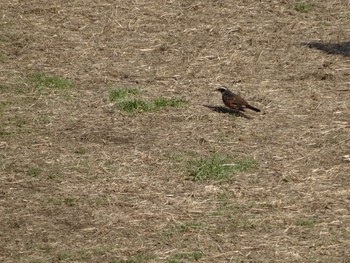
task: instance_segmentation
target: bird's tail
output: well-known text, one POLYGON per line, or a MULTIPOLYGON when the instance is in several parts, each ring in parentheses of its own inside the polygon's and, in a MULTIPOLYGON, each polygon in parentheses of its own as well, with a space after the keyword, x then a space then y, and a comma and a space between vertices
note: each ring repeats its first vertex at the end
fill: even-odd
POLYGON ((261 110, 257 108, 250 105, 246 105, 246 107, 257 112, 260 112, 261 110))

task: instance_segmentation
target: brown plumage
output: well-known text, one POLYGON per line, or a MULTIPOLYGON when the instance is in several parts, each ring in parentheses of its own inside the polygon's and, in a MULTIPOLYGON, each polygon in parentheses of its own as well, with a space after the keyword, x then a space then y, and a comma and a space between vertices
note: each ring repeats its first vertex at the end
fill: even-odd
POLYGON ((236 111, 244 111, 245 107, 246 108, 253 110, 257 112, 261 112, 259 111, 261 110, 251 105, 242 97, 241 96, 230 91, 227 87, 223 86, 215 90, 218 91, 222 94, 222 99, 224 103, 227 107, 236 111))

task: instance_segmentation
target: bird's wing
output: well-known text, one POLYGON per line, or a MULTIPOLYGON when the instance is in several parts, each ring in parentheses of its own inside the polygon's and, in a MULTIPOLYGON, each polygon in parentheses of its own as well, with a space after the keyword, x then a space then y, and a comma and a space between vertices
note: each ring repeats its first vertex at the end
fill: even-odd
POLYGON ((226 106, 234 110, 239 110, 241 109, 240 105, 236 103, 234 99, 230 98, 228 100, 227 98, 224 102, 226 106))

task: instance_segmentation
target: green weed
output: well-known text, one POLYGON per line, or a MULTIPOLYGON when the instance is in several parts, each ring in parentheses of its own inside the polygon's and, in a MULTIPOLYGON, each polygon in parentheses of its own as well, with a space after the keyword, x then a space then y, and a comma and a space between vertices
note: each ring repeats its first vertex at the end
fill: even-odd
POLYGON ((128 88, 117 88, 109 91, 109 100, 113 102, 116 102, 123 99, 127 98, 131 95, 136 95, 142 93, 142 90, 134 88, 126 89, 128 88))
POLYGON ((121 101, 116 104, 116 107, 128 113, 140 112, 157 111, 167 107, 178 107, 183 105, 187 103, 184 99, 172 99, 158 98, 148 102, 138 99, 129 100, 125 101, 121 101))
POLYGON ((316 220, 312 219, 299 219, 301 220, 297 220, 295 223, 295 225, 299 226, 308 227, 312 227, 316 224, 316 220))
POLYGON ((132 113, 136 111, 150 111, 151 109, 151 105, 143 101, 138 99, 133 99, 135 100, 122 101, 116 104, 117 108, 124 111, 128 113, 132 113))
POLYGON ((39 89, 45 88, 58 89, 66 89, 71 88, 75 85, 69 80, 63 78, 50 75, 49 75, 45 73, 35 73, 30 75, 29 75, 27 79, 28 84, 32 85, 34 88, 39 89))
POLYGON ((132 98, 136 95, 142 93, 142 90, 138 89, 116 88, 109 91, 109 101, 116 102, 115 106, 119 109, 125 112, 129 113, 142 112, 157 111, 167 107, 179 107, 184 105, 188 102, 186 100, 177 98, 168 99, 164 98, 156 98, 149 101, 145 101, 140 99, 132 98))
POLYGON ((235 173, 239 172, 248 171, 253 169, 257 167, 257 161, 252 158, 248 157, 241 159, 235 158, 237 157, 219 155, 215 155, 207 158, 200 157, 189 161, 189 165, 188 172, 192 179, 200 181, 211 180, 224 180, 231 179, 235 173))
POLYGON ((27 172, 28 175, 32 177, 38 177, 36 176, 40 175, 41 171, 41 169, 37 168, 30 168, 27 172))
POLYGON ((312 10, 313 7, 312 4, 305 2, 299 2, 294 5, 294 9, 299 12, 303 13, 307 13, 312 10))

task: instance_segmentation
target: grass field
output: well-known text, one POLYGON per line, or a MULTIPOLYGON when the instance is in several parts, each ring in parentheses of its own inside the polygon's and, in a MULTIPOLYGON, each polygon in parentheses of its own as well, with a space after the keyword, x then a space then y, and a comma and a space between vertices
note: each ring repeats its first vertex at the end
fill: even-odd
POLYGON ((133 1, 91 0, 23 1, 9 0, 0 2, 0 262, 99 262, 122 263, 165 262, 350 262, 350 5, 348 0, 266 1, 241 0, 233 1, 137 0, 133 1), (253 105, 261 109, 261 113, 246 111, 244 116, 223 110, 220 94, 214 91, 220 84, 240 93, 253 105))

